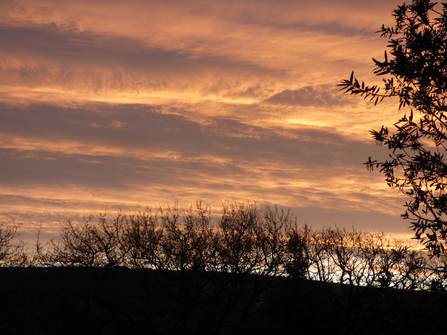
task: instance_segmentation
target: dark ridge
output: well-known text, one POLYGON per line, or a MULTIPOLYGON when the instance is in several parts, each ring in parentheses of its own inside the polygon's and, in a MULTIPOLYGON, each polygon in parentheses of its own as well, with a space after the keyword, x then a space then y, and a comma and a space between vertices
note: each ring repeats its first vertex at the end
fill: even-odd
POLYGON ((0 334, 84 334, 311 334, 444 334, 443 323, 447 313, 447 301, 445 293, 440 293, 353 286, 318 282, 288 277, 280 277, 196 271, 162 271, 144 269, 69 267, 33 267, 23 268, 5 267, 0 269, 0 334))

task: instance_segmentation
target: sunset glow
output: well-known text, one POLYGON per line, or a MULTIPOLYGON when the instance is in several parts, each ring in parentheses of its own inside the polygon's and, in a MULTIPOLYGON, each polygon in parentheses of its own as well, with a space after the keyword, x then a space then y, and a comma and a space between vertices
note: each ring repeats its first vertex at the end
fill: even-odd
POLYGON ((408 223, 399 219, 406 199, 396 191, 388 189, 380 173, 368 173, 363 164, 370 156, 381 158, 387 155, 386 149, 378 147, 370 137, 369 130, 394 123, 403 114, 392 101, 375 107, 372 103, 340 93, 336 85, 353 71, 366 81, 374 81, 372 57, 380 58, 387 43, 375 33, 383 23, 392 24, 391 11, 402 1, 287 1, 219 1, 101 1, 5 0, 0 7, 0 179, 0 218, 3 222, 22 221, 24 231, 32 232, 40 224, 49 231, 56 229, 58 221, 84 214, 96 214, 101 211, 136 210, 177 202, 185 207, 200 199, 218 211, 222 201, 251 199, 261 204, 276 204, 292 209, 300 222, 315 226, 337 225, 409 235, 408 223))

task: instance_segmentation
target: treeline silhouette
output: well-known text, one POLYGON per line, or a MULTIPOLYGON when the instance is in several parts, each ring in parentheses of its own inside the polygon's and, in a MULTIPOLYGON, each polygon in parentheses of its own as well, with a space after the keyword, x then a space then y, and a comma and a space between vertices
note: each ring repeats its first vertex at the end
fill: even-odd
POLYGON ((447 304, 446 260, 444 256, 431 258, 425 253, 398 242, 382 233, 367 233, 335 227, 328 227, 316 230, 297 224, 297 220, 289 211, 267 206, 260 208, 249 202, 225 202, 218 216, 208 207, 197 201, 196 206, 185 209, 175 206, 133 213, 120 212, 110 218, 108 212, 79 221, 68 220, 62 223, 60 237, 45 242, 37 238, 33 248, 18 240, 19 225, 0 228, 0 334, 266 334, 270 333, 303 334, 442 334, 447 304))

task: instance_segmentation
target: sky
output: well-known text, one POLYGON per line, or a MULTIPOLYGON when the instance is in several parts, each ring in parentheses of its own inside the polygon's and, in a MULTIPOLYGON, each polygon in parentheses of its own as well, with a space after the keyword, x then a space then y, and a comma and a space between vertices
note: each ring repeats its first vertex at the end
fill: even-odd
POLYGON ((391 13, 402 1, 378 0, 236 0, 128 0, 124 1, 108 0, 0 0, 0 221, 4 223, 19 222, 25 233, 35 232, 40 225, 48 234, 57 233, 59 224, 67 219, 100 212, 135 211, 178 203, 183 208, 200 200, 218 213, 224 201, 256 201, 258 205, 276 205, 292 210, 299 223, 316 227, 336 225, 410 236, 409 222, 401 219, 405 197, 387 186, 381 173, 369 173, 363 164, 371 156, 378 159, 387 157, 387 149, 376 145, 368 131, 392 124, 403 114, 395 100, 375 105, 358 97, 341 94, 337 85, 355 70, 356 76, 372 84, 382 79, 372 76, 373 57, 380 59, 388 42, 375 33, 381 26, 393 24, 391 13))

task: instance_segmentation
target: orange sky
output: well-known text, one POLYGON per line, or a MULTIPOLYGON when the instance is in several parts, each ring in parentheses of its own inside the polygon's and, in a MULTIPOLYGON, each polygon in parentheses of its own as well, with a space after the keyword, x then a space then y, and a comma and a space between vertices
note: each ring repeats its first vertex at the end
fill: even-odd
POLYGON ((373 82, 371 57, 380 58, 387 42, 374 33, 383 24, 392 24, 391 12, 401 1, 379 0, 308 1, 298 0, 218 1, 76 0, 5 1, 0 5, 0 217, 6 224, 13 219, 24 223, 24 230, 31 231, 41 222, 47 231, 54 231, 58 220, 108 209, 136 210, 177 201, 185 207, 199 199, 218 210, 222 201, 252 199, 261 204, 277 204, 292 209, 300 222, 316 226, 338 224, 365 230, 375 229, 393 233, 408 233, 408 223, 400 219, 404 197, 387 187, 379 173, 368 173, 362 164, 371 155, 378 158, 387 155, 386 149, 376 147, 367 130, 394 123, 402 113, 392 101, 375 107, 359 98, 341 95, 335 86, 354 69, 360 77, 373 82))

